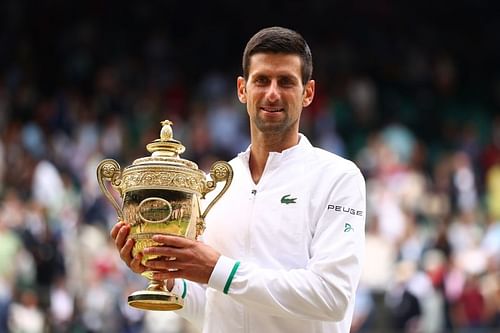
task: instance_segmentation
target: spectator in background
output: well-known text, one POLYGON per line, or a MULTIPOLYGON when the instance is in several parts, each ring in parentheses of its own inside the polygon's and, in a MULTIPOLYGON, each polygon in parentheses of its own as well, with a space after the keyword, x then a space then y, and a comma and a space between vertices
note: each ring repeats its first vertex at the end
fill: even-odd
POLYGON ((22 249, 22 242, 19 236, 11 229, 7 223, 8 215, 5 213, 5 204, 0 207, 0 331, 7 331, 7 324, 9 307, 13 299, 13 291, 15 291, 17 275, 16 265, 12 265, 12 262, 16 262, 22 249))
POLYGON ((19 300, 14 301, 9 309, 8 326, 9 332, 16 333, 43 333, 45 330, 46 320, 44 314, 40 308, 39 309, 38 297, 35 291, 27 289, 28 290, 21 290, 20 293, 19 300))
POLYGON ((4 189, 4 181, 5 170, 7 166, 6 163, 6 159, 4 146, 0 136, 0 193, 2 193, 4 189))
POLYGON ((420 318, 422 313, 421 304, 419 300, 410 286, 411 282, 416 271, 415 263, 409 261, 398 263, 396 268, 396 272, 393 284, 388 290, 386 297, 386 302, 389 309, 393 329, 397 332, 402 332, 409 333, 418 332, 420 318))

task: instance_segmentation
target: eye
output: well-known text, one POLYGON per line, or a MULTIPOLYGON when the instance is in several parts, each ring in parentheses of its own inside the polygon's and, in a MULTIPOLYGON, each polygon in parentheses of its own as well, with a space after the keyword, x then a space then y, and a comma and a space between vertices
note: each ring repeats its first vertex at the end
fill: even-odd
POLYGON ((295 80, 289 77, 283 77, 279 79, 279 85, 283 87, 291 87, 295 86, 296 82, 295 80))
POLYGON ((254 81, 255 83, 256 84, 260 86, 267 85, 269 81, 269 79, 263 76, 258 76, 260 77, 256 77, 254 81))

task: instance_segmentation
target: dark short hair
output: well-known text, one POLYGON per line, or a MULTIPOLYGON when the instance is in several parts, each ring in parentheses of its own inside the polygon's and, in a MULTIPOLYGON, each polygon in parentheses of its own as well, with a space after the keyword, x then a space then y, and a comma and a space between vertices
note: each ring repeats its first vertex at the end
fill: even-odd
POLYGON ((269 27, 261 30, 251 37, 246 46, 243 55, 242 66, 244 78, 248 80, 250 61, 251 56, 257 53, 280 53, 297 55, 301 58, 302 82, 304 84, 311 80, 313 67, 311 50, 305 40, 298 32, 282 27, 269 27))

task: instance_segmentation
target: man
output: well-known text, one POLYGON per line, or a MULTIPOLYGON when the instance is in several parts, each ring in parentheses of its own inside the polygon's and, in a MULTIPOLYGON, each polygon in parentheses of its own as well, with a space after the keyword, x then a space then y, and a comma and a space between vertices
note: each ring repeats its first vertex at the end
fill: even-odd
MULTIPOLYGON (((185 298, 185 307, 177 313, 203 328, 203 332, 349 332, 353 312, 355 292, 360 277, 364 248, 365 198, 364 180, 358 168, 351 162, 320 149, 312 147, 307 138, 299 133, 299 120, 303 108, 310 105, 314 97, 315 81, 311 79, 312 69, 312 56, 307 43, 298 33, 281 27, 272 27, 261 30, 250 39, 243 54, 243 77, 237 78, 237 91, 239 100, 246 105, 250 121, 251 146, 231 161, 234 172, 232 185, 207 216, 203 242, 172 236, 155 235, 153 239, 164 246, 145 249, 144 253, 162 255, 161 259, 147 262, 147 266, 157 271, 155 278, 169 280, 168 285, 185 298)), ((135 273, 145 270, 140 264, 141 255, 131 258, 132 240, 125 240, 130 228, 125 223, 119 223, 110 231, 123 259, 135 273)))

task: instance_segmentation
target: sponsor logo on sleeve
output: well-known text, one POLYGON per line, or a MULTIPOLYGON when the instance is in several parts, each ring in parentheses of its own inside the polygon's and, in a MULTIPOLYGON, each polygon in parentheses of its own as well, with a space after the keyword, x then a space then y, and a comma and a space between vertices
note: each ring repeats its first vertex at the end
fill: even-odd
POLYGON ((345 222, 344 228, 344 232, 353 232, 354 230, 354 228, 350 225, 352 224, 346 223, 345 222))
POLYGON ((327 209, 328 210, 332 210, 338 212, 340 212, 356 216, 363 216, 364 212, 361 210, 356 210, 356 209, 345 206, 332 204, 328 204, 327 209))

